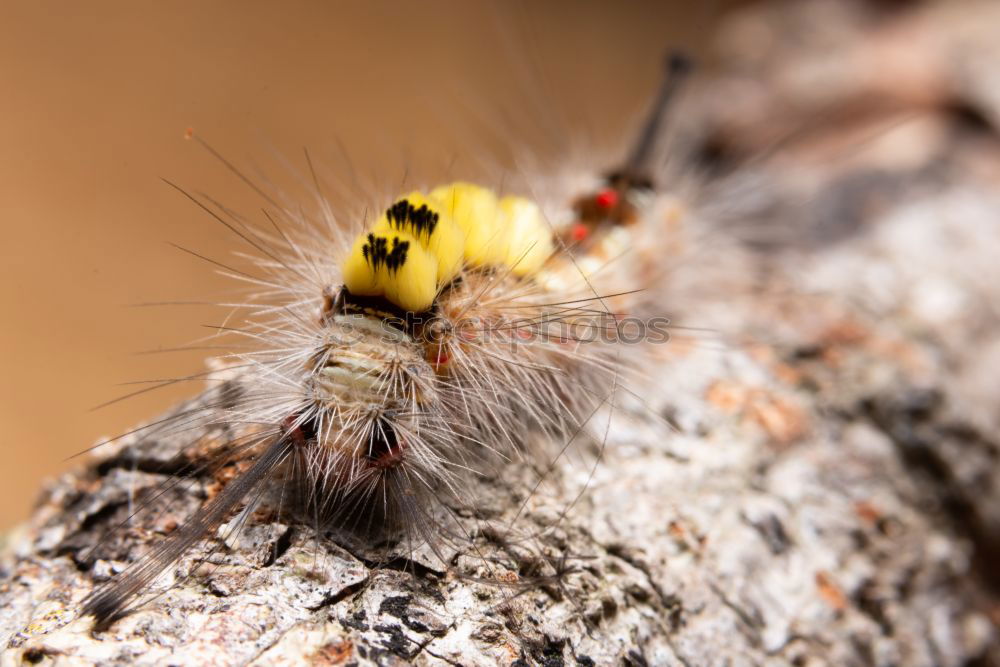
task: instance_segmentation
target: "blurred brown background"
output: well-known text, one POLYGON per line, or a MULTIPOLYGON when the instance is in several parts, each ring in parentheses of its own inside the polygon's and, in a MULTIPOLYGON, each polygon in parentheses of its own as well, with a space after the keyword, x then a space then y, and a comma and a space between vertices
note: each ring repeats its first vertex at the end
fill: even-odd
POLYGON ((302 147, 333 175, 346 168, 338 142, 361 179, 393 183, 409 168, 485 151, 503 167, 511 167, 511 147, 520 144, 548 156, 576 138, 607 148, 627 132, 656 84, 661 57, 667 45, 702 53, 715 20, 727 3, 640 2, 624 3, 568 2, 487 5, 474 3, 142 2, 57 3, 24 1, 0 4, 0 195, 3 382, 0 388, 3 464, 0 469, 0 528, 24 517, 44 478, 71 464, 63 459, 164 409, 197 386, 172 387, 94 411, 90 408, 135 388, 117 384, 198 372, 204 353, 138 355, 140 351, 182 345, 203 336, 218 318, 201 307, 127 307, 139 302, 224 298, 231 286, 207 265, 169 246, 172 242, 222 260, 239 244, 159 178, 167 178, 251 212, 260 201, 183 134, 190 126, 237 163, 269 169, 286 158, 302 169, 302 147), (511 128, 546 114, 566 135, 555 138, 537 121, 521 136, 511 128))

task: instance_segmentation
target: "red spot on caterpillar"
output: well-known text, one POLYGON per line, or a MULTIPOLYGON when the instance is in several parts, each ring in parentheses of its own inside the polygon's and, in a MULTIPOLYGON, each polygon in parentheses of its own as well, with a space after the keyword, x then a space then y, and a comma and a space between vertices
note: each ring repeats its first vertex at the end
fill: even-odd
POLYGON ((600 209, 608 210, 616 206, 619 200, 619 195, 617 191, 609 188, 598 193, 595 197, 595 203, 600 209))
POLYGON ((432 352, 433 357, 430 361, 437 371, 438 370, 448 364, 450 358, 444 346, 438 346, 436 352, 437 353, 432 352))
POLYGON ((293 414, 286 417, 281 424, 285 435, 297 445, 305 445, 310 440, 314 439, 316 435, 313 421, 308 421, 302 422, 299 414, 293 414))
POLYGON ((401 440, 394 446, 388 445, 380 452, 373 456, 369 457, 370 464, 374 467, 380 470, 387 470, 396 467, 404 460, 406 447, 404 442, 401 440))
POLYGON ((571 239, 577 242, 583 242, 589 235, 590 231, 586 224, 582 223, 575 223, 571 230, 571 239))
POLYGON ((185 140, 189 140, 193 138, 195 132, 193 127, 187 127, 184 133, 184 136, 185 140))

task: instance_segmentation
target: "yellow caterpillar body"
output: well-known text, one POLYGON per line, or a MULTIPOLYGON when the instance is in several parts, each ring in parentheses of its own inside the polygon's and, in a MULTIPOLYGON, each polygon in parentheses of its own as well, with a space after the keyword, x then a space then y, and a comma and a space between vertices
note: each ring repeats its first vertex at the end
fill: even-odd
POLYGON ((537 272, 553 253, 552 232, 536 203, 516 195, 498 198, 489 189, 465 183, 457 183, 436 188, 427 196, 415 191, 392 205, 371 229, 358 237, 345 261, 343 271, 344 283, 349 293, 360 296, 380 296, 404 311, 419 313, 429 311, 438 295, 464 268, 505 270, 516 276, 526 276, 537 272))

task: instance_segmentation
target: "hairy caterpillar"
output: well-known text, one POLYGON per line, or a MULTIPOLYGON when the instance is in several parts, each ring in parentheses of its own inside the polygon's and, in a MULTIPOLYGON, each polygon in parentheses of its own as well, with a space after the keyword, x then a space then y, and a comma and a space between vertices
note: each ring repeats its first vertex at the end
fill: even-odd
MULTIPOLYGON (((739 141, 712 131, 685 171, 695 172, 717 210, 705 210, 661 165, 652 170, 655 187, 622 192, 566 151, 549 171, 471 173, 463 167, 412 180, 382 169, 374 177, 392 182, 382 195, 331 201, 346 231, 330 244, 306 173, 302 192, 282 186, 262 188, 278 202, 301 202, 305 211, 266 203, 277 228, 251 206, 245 219, 200 200, 262 247, 282 249, 279 229, 302 246, 332 248, 322 259, 341 274, 359 240, 361 261, 354 293, 302 279, 301 310, 283 293, 245 303, 222 323, 222 330, 245 329, 244 316, 282 330, 284 315, 305 314, 292 328, 312 335, 325 317, 344 323, 344 344, 359 354, 333 367, 305 354, 293 368, 319 377, 314 394, 350 390, 383 407, 379 382, 364 382, 393 344, 413 350, 429 378, 446 377, 464 335, 479 336, 490 322, 457 331, 437 311, 454 295, 446 240, 428 238, 424 265, 405 286, 375 272, 409 258, 433 220, 409 192, 429 197, 437 184, 467 179, 484 184, 498 201, 513 192, 544 208, 559 261, 518 279, 506 254, 497 252, 492 267, 466 270, 542 287, 555 296, 587 278, 614 315, 606 377, 619 386, 630 360, 659 383, 632 397, 625 389, 602 406, 568 365, 558 390, 614 415, 610 429, 595 416, 575 440, 545 424, 525 428, 526 440, 446 451, 452 478, 408 504, 380 474, 367 477, 396 503, 385 504, 371 492, 346 493, 348 478, 380 467, 399 473, 443 468, 410 448, 424 437, 437 396, 414 391, 417 409, 381 410, 360 419, 372 432, 348 442, 319 442, 318 420, 288 413, 287 401, 289 366, 262 378, 270 354, 317 347, 307 336, 280 349, 266 328, 226 333, 208 344, 234 353, 208 375, 209 389, 151 426, 104 447, 96 461, 49 487, 17 556, 0 562, 5 654, 12 661, 117 664, 653 664, 855 662, 963 662, 996 637, 973 607, 989 574, 989 551, 938 520, 934 499, 958 498, 958 512, 975 518, 990 489, 960 472, 928 498, 915 492, 912 447, 928 452, 945 403, 914 385, 950 359, 907 331, 953 346, 957 316, 911 298, 969 263, 964 254, 938 262, 951 237, 986 247, 985 220, 952 196, 939 203, 901 191, 908 213, 873 213, 879 224, 816 248, 793 243, 762 251, 748 267, 738 253, 705 244, 726 241, 725 208, 740 222, 778 219, 769 203, 768 165, 748 173, 750 202, 723 191, 727 168, 740 165, 739 141), (621 313, 668 312, 677 320, 741 336, 726 354, 700 354, 675 344, 650 350, 623 347, 628 329, 621 313), (141 610, 101 629, 77 612, 94 585, 128 578, 128 564, 166 562, 172 554, 154 549, 180 535, 193 537, 189 548, 124 607, 141 610), (287 431, 293 452, 263 480, 250 473, 275 439, 287 431), (309 459, 296 467, 294 452, 336 453, 325 488, 310 484, 309 459), (393 299, 420 301, 429 284, 443 289, 430 311, 409 316, 393 299), (243 490, 247 495, 219 522, 198 509, 243 490), (672 218, 671 196, 707 216, 672 218), (370 322, 371 345, 358 345, 355 318, 370 322), (665 267, 669 280, 639 294, 633 291, 665 267), (870 302, 871 280, 896 284, 870 302), (646 417, 657 414, 677 428, 672 434, 646 417)), ((973 427, 945 432, 944 449, 968 474, 988 468, 990 444, 973 427)), ((294 251, 258 262, 226 259, 231 268, 284 287, 300 282, 294 251)), ((805 238, 818 229, 806 213, 849 225, 859 212, 810 201, 809 206, 779 209, 805 238)), ((731 88, 706 81, 707 101, 742 119, 755 105, 731 88)), ((865 201, 870 172, 851 168, 848 187, 821 188, 837 203, 865 201)), ((503 426, 514 429, 531 417, 514 411, 531 403, 513 396, 510 410, 496 408, 503 426)), ((774 167, 813 177, 808 164, 786 153, 774 167)), ((757 21, 741 43, 769 51, 757 21)), ((763 115, 769 128, 785 101, 779 91, 763 115)), ((681 122, 713 122, 696 104, 681 122)), ((950 174, 920 170, 918 188, 950 174)), ((336 195, 341 173, 315 188, 336 195)), ((199 301, 212 292, 204 282, 192 286, 199 301)), ((531 320, 498 331, 532 332, 531 320)), ((489 157, 475 144, 461 156, 489 157)), ((522 356, 504 340, 503 357, 522 356)), ((258 294, 274 289, 258 282, 248 288, 258 294)), ((519 144, 545 150, 521 133, 519 144)), ((835 26, 821 7, 819 24, 835 26)))
POLYGON ((240 473, 139 562, 91 593, 82 607, 103 626, 125 613, 155 578, 244 504, 237 526, 259 505, 274 501, 276 514, 291 513, 307 518, 318 532, 334 532, 347 542, 426 544, 437 554, 441 543, 461 536, 446 508, 464 504, 470 478, 496 474, 496 463, 523 457, 544 465, 558 458, 600 410, 613 406, 623 373, 621 316, 636 309, 637 276, 649 267, 620 261, 635 241, 633 226, 653 197, 649 158, 659 136, 662 117, 686 63, 674 57, 649 120, 625 166, 609 174, 594 192, 567 203, 561 217, 550 221, 533 200, 459 182, 407 194, 388 205, 374 223, 354 235, 334 217, 318 192, 321 223, 268 197, 267 227, 255 227, 215 203, 192 199, 253 248, 258 274, 223 267, 258 290, 256 300, 240 306, 250 311, 246 326, 226 328, 253 343, 252 350, 225 356, 225 369, 208 377, 223 384, 206 408, 181 413, 171 428, 203 424, 226 429, 229 440, 209 465, 237 465, 240 473), (546 433, 558 447, 543 447, 533 433, 546 433))

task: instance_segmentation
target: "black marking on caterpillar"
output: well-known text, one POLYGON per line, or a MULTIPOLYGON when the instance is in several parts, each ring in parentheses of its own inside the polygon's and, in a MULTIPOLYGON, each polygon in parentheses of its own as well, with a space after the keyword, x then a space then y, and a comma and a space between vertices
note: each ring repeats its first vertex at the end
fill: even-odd
POLYGON ((333 316, 339 314, 348 314, 368 316, 380 319, 388 326, 398 330, 413 334, 422 318, 430 316, 437 312, 437 302, 425 313, 417 314, 402 309, 381 296, 371 296, 355 295, 349 292, 345 286, 341 286, 335 301, 331 300, 329 304, 324 306, 322 313, 321 322, 328 323, 333 316))
POLYGON ((397 237, 393 237, 391 251, 388 245, 388 238, 383 236, 377 236, 373 233, 368 233, 367 241, 362 248, 363 257, 375 272, 384 264, 390 273, 394 273, 404 266, 407 260, 409 241, 401 240, 397 237))
POLYGON ((402 199, 387 209, 386 216, 391 226, 402 231, 409 228, 416 237, 426 232, 427 237, 432 237, 439 219, 439 214, 429 209, 425 203, 416 209, 407 199, 402 199))

